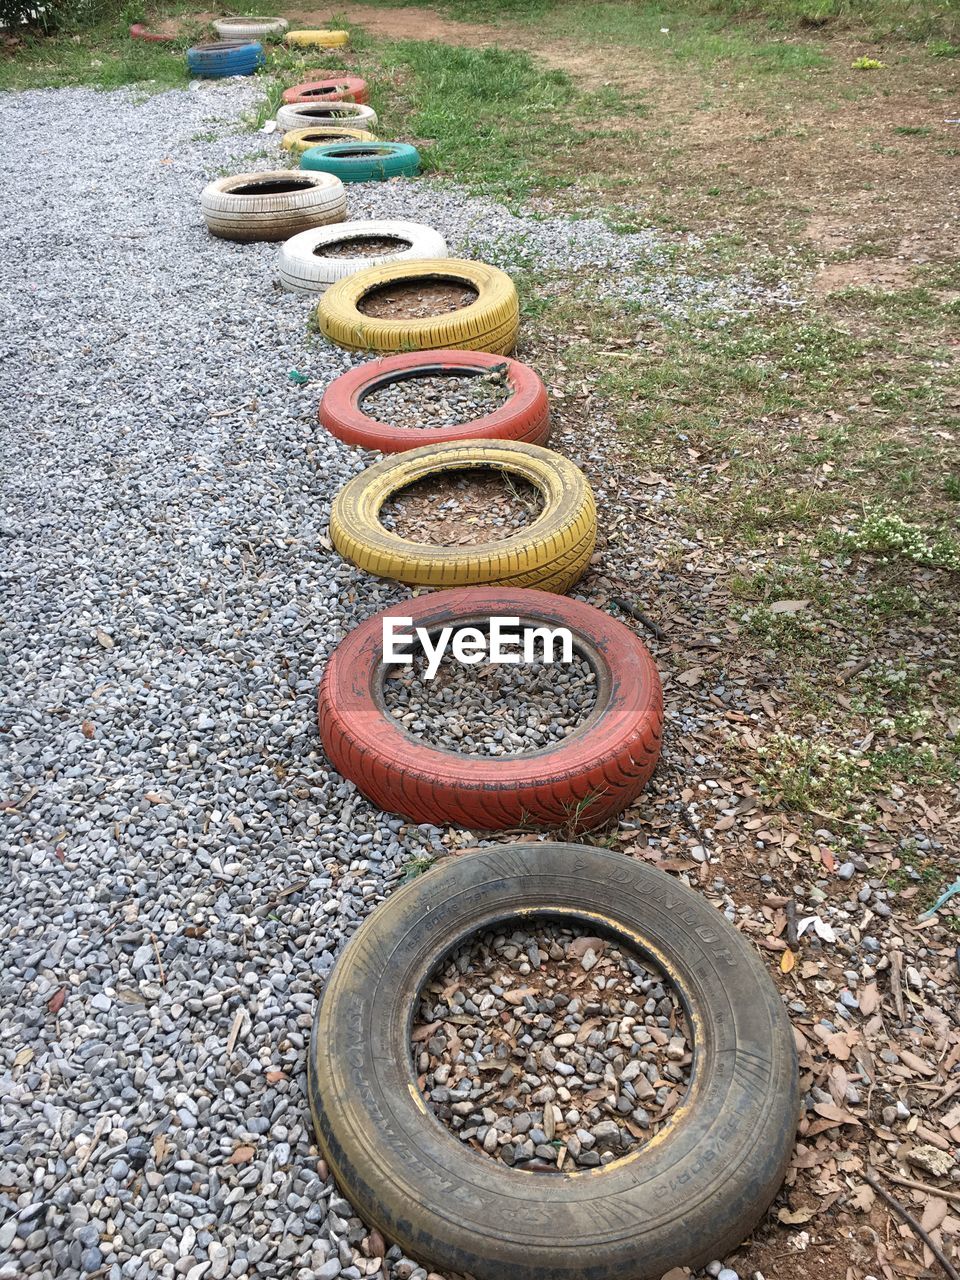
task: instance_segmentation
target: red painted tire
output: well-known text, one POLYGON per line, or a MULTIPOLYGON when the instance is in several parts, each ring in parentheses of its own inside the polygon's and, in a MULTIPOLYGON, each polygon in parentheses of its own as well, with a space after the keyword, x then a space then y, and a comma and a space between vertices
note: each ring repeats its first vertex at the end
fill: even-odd
POLYGON ((347 443, 383 453, 395 453, 444 442, 483 439, 517 440, 534 444, 544 444, 549 436, 550 419, 548 394, 542 380, 532 368, 513 359, 492 353, 441 349, 406 353, 370 361, 335 379, 324 392, 318 411, 319 422, 332 434, 347 443), (479 374, 506 365, 505 376, 512 393, 505 405, 479 418, 447 427, 431 428, 399 428, 366 415, 362 409, 363 397, 393 381, 445 373, 479 374))
POLYGON ((320 101, 325 102, 348 101, 365 104, 368 102, 367 82, 362 78, 344 75, 332 78, 308 79, 285 90, 282 95, 282 102, 286 104, 320 101))
POLYGON ((177 37, 148 31, 144 24, 136 23, 129 26, 129 34, 131 38, 150 42, 165 43, 173 43, 177 37))
POLYGON ((525 589, 476 587, 440 591, 405 601, 365 620, 340 643, 329 659, 319 691, 318 718, 321 740, 330 763, 383 810, 396 812, 416 822, 491 830, 532 825, 582 831, 607 822, 635 799, 650 778, 660 754, 663 714, 662 690, 656 667, 644 644, 625 625, 585 603, 549 593, 525 589), (566 740, 541 750, 496 757, 459 753, 432 746, 402 729, 386 709, 382 693, 384 673, 382 623, 384 617, 411 617, 416 627, 484 625, 493 616, 519 617, 522 623, 567 627, 573 632, 575 646, 596 669, 597 703, 589 717, 566 740))

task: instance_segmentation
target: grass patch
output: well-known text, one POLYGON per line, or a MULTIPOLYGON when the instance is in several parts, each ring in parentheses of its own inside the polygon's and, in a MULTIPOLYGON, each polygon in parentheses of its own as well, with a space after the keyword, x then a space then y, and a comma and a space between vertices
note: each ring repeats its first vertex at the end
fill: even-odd
POLYGON ((799 813, 824 815, 846 821, 869 810, 871 795, 895 785, 926 786, 954 780, 959 775, 955 753, 943 753, 930 744, 891 747, 866 753, 853 748, 847 749, 822 739, 777 732, 758 748, 758 775, 762 790, 777 797, 784 806, 799 813))
POLYGON ((403 117, 406 135, 432 142, 423 149, 425 167, 461 181, 473 191, 510 200, 521 200, 535 190, 558 190, 573 181, 559 171, 559 159, 584 143, 584 126, 604 123, 611 108, 580 92, 564 72, 542 69, 524 52, 498 48, 454 48, 434 42, 402 41, 376 44, 376 60, 386 74, 373 101, 387 118, 403 117))
POLYGON ((126 24, 111 20, 86 29, 81 37, 65 32, 47 36, 33 34, 26 37, 16 54, 0 59, 0 90, 18 90, 35 87, 89 86, 107 90, 134 84, 149 84, 158 90, 184 86, 188 81, 184 48, 130 39, 126 24))

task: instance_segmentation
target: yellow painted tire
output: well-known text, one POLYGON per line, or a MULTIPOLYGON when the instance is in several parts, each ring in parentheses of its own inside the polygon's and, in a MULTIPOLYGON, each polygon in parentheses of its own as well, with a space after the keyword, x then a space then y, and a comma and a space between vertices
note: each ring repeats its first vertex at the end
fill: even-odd
POLYGON ((349 38, 349 32, 341 30, 326 30, 305 29, 301 30, 288 31, 284 38, 285 43, 296 46, 319 46, 329 48, 347 45, 349 38))
POLYGON ((330 536, 338 552, 368 573, 412 585, 436 587, 491 585, 535 588, 562 594, 571 588, 584 573, 595 546, 597 519, 594 497, 585 476, 571 461, 551 450, 519 442, 449 443, 422 447, 378 462, 347 483, 334 500, 330 521, 330 536), (380 523, 379 513, 386 501, 400 490, 426 477, 464 468, 497 469, 531 482, 544 496, 544 509, 532 523, 503 539, 466 546, 447 547, 409 541, 389 531, 380 523))
POLYGON ((349 350, 387 353, 439 349, 477 350, 507 355, 514 350, 519 326, 519 303, 516 289, 510 277, 497 268, 478 262, 452 258, 436 260, 412 260, 366 268, 332 286, 317 305, 316 318, 321 332, 332 341, 349 350), (384 284, 432 280, 469 284, 479 293, 475 301, 456 311, 420 319, 380 319, 364 315, 358 307, 364 297, 384 284))
POLYGON ((296 155, 314 146, 323 145, 340 141, 376 141, 376 135, 363 129, 315 127, 292 130, 285 133, 282 138, 280 146, 296 155))

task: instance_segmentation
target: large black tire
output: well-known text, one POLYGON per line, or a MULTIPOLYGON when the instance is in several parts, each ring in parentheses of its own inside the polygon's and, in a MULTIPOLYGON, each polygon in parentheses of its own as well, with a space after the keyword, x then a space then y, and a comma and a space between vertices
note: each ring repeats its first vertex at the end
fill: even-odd
POLYGON ((654 868, 607 850, 570 844, 501 845, 449 861, 394 893, 353 936, 330 976, 315 1019, 308 1074, 311 1109, 321 1148, 341 1188, 364 1218, 416 1259, 481 1280, 658 1280, 671 1266, 700 1266, 737 1246, 761 1218, 781 1184, 792 1150, 799 1106, 796 1056, 791 1028, 778 992, 749 944, 701 897, 654 868), (463 1147, 429 1111, 418 1089, 408 1038, 417 993, 437 963, 474 933, 519 914, 580 919, 589 931, 617 934, 659 966, 676 987, 694 1037, 694 1055, 688 1092, 667 1126, 640 1150, 595 1171, 551 1174, 516 1170, 463 1147))

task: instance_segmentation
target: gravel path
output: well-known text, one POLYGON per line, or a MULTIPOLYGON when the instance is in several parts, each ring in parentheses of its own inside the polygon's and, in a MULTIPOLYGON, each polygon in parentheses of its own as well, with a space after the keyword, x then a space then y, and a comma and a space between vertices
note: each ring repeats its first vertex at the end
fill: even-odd
MULTIPOLYGON (((304 1055, 317 989, 344 938, 400 877, 405 861, 438 853, 441 832, 380 814, 326 767, 314 733, 314 693, 327 653, 351 626, 405 594, 365 576, 331 552, 325 534, 330 499, 365 459, 315 427, 314 413, 322 386, 352 363, 346 354, 304 337, 310 302, 274 289, 276 246, 236 246, 207 236, 197 206, 201 186, 218 173, 273 166, 278 142, 236 130, 256 91, 246 84, 216 84, 140 99, 130 92, 42 91, 0 97, 0 126, 9 167, 30 173, 29 195, 1 192, 4 260, 4 492, 0 528, 7 607, 0 630, 7 875, 0 890, 3 1036, 0 1071, 0 1276, 146 1278, 295 1277, 316 1280, 377 1274, 378 1241, 337 1196, 312 1148, 303 1088, 304 1055)), ((453 252, 466 252, 481 230, 488 245, 524 244, 565 269, 614 265, 653 241, 613 235, 601 223, 527 219, 448 189, 414 182, 350 190, 350 216, 416 216, 443 231, 453 252)), ((424 1279, 391 1250, 391 1276, 424 1279)))

